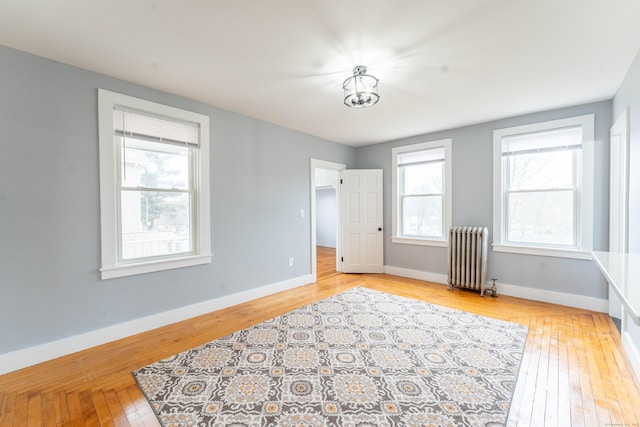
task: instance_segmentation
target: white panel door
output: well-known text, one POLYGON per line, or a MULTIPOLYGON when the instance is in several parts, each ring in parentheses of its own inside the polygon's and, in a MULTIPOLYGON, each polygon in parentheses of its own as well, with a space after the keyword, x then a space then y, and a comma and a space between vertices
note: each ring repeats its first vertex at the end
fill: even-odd
POLYGON ((343 273, 383 273, 383 178, 382 170, 368 170, 343 170, 341 176, 341 229, 343 246, 342 269, 343 273))

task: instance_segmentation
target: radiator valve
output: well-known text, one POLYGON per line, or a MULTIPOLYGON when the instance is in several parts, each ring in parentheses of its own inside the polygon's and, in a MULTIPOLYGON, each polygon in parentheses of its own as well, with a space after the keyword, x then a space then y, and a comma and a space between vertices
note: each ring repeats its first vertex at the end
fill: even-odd
POLYGON ((494 281, 490 289, 488 290, 491 292, 491 296, 493 297, 497 297, 497 291, 496 282, 497 278, 491 278, 490 280, 494 281))

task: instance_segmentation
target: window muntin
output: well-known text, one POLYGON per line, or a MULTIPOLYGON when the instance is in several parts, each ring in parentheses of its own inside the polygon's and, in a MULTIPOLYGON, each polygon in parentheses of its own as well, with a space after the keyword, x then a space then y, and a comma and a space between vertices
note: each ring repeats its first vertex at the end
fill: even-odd
POLYGON ((102 261, 101 273, 103 279, 201 264, 210 262, 209 174, 208 144, 209 120, 206 116, 99 89, 100 161, 102 261))
POLYGON ((494 131, 494 147, 496 163, 494 198, 494 250, 581 258, 590 250, 592 239, 591 233, 593 197, 593 115, 498 130, 494 131))
POLYGON ((451 140, 443 140, 400 147, 392 148, 393 164, 393 212, 394 233, 392 240, 396 243, 422 244, 439 246, 446 245, 446 231, 451 221, 450 169, 447 165, 450 160, 451 140))

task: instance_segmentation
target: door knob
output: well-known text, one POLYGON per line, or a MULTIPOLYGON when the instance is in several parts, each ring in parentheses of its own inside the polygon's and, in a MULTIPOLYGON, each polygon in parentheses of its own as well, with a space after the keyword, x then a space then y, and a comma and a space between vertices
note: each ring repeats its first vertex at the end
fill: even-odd
POLYGON ((382 228, 380 227, 379 226, 378 231, 382 231, 382 228))

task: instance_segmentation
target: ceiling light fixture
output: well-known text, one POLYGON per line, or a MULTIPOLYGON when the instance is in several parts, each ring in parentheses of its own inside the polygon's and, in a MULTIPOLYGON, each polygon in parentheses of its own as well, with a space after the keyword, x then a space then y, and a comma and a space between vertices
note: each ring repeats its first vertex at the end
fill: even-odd
POLYGON ((371 106, 377 103, 379 99, 378 90, 378 80, 376 77, 366 74, 367 67, 360 65, 353 68, 353 75, 345 80, 343 84, 344 95, 344 104, 349 107, 356 108, 363 108, 371 106))

